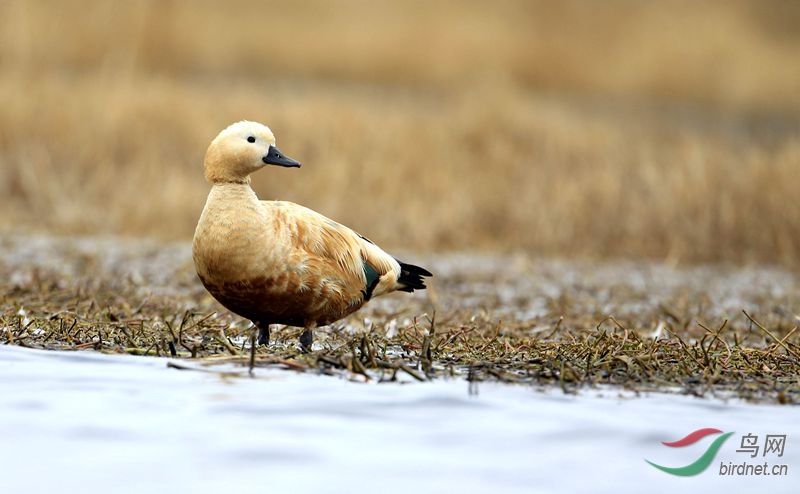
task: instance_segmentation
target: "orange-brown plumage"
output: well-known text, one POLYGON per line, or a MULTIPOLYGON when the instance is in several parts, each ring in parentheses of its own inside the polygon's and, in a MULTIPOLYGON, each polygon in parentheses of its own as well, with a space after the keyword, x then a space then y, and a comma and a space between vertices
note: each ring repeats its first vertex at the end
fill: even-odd
POLYGON ((431 275, 424 269, 401 263, 359 234, 305 207, 282 201, 260 201, 250 186, 249 174, 268 164, 299 166, 297 162, 282 155, 276 148, 273 134, 266 126, 253 122, 239 122, 222 131, 212 142, 206 155, 205 174, 212 187, 194 235, 193 256, 197 272, 204 286, 226 308, 253 321, 261 331, 260 340, 268 340, 269 324, 283 324, 307 328, 300 342, 306 347, 310 345, 312 328, 336 321, 357 310, 372 297, 398 290, 411 291, 425 287, 423 277, 431 275))

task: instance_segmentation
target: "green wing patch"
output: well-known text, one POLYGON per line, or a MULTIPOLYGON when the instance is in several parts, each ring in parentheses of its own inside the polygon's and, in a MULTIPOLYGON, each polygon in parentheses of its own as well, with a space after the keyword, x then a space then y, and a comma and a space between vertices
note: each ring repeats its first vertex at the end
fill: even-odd
POLYGON ((364 300, 367 301, 371 299, 373 292, 379 281, 380 275, 370 264, 363 260, 363 267, 366 279, 366 283, 365 290, 361 290, 364 295, 364 300))

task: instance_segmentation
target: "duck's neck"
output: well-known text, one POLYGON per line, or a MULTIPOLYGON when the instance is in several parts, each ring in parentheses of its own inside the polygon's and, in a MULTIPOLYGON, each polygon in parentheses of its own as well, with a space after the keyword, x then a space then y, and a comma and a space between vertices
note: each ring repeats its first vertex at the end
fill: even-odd
POLYGON ((241 201, 258 203, 258 199, 248 180, 246 183, 237 183, 229 182, 213 184, 212 188, 209 195, 209 199, 225 201, 241 201))

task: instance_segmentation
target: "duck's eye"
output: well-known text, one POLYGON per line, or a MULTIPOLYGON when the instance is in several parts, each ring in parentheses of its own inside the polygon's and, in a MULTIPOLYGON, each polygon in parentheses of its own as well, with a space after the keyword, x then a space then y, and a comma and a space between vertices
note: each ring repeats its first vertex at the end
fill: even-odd
POLYGON ((248 135, 247 140, 250 143, 254 143, 256 140, 257 139, 253 136, 249 136, 248 135))

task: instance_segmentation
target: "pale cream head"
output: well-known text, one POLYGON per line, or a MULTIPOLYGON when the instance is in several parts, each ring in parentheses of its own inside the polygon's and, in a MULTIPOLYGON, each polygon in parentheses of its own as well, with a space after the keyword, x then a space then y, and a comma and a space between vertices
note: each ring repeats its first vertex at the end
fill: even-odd
POLYGON ((211 183, 248 183, 250 174, 269 164, 290 167, 299 167, 300 163, 284 155, 277 149, 274 135, 268 127, 260 123, 248 121, 240 121, 229 126, 218 134, 216 138, 210 144, 205 156, 204 164, 206 180, 211 183))

